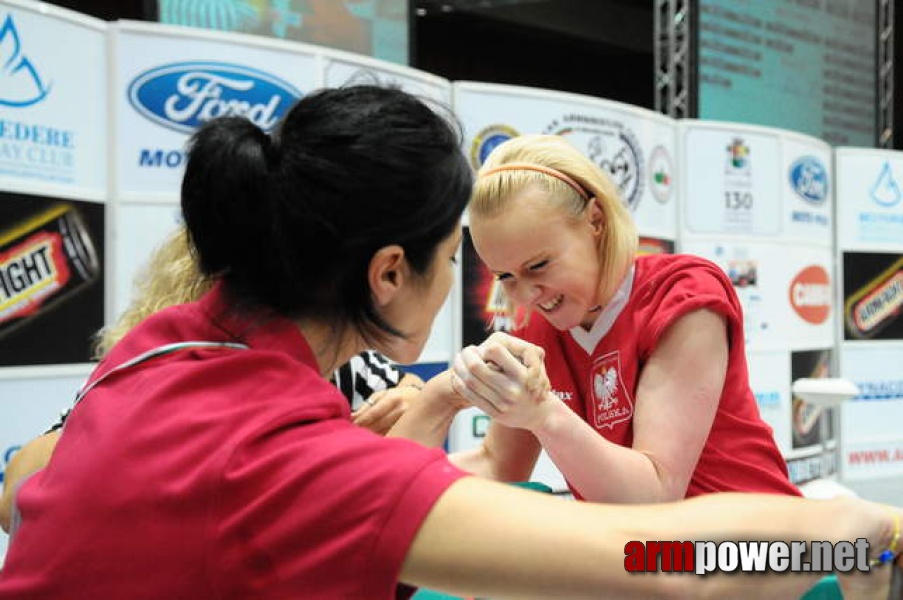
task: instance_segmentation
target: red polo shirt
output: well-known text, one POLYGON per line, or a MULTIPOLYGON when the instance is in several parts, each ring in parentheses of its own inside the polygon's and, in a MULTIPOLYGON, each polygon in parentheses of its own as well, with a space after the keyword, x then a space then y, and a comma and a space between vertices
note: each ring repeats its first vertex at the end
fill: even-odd
POLYGON ((382 438, 350 423, 348 403, 338 391, 320 376, 314 355, 296 327, 284 318, 239 318, 229 315, 222 289, 217 287, 197 303, 173 307, 149 318, 133 330, 97 368, 91 380, 131 358, 161 345, 190 340, 245 343, 250 349, 192 348, 157 357, 115 373, 94 388, 72 412, 50 465, 23 484, 17 499, 23 521, 10 547, 0 578, 0 599, 168 599, 395 598, 397 575, 415 534, 438 497, 464 473, 450 465, 442 452, 403 440, 382 438))
POLYGON ((557 331, 543 318, 535 316, 520 336, 546 349, 545 362, 553 390, 605 439, 622 446, 631 447, 633 443, 633 422, 639 381, 643 366, 655 350, 666 329, 691 311, 707 309, 725 316, 730 344, 726 377, 715 417, 687 489, 686 497, 721 491, 735 491, 801 495, 789 480, 786 466, 774 439, 772 429, 762 420, 750 385, 743 333, 742 307, 730 281, 717 265, 696 256, 663 254, 637 257, 631 286, 620 293, 628 294, 621 307, 607 307, 583 343, 577 340, 573 331, 557 331))

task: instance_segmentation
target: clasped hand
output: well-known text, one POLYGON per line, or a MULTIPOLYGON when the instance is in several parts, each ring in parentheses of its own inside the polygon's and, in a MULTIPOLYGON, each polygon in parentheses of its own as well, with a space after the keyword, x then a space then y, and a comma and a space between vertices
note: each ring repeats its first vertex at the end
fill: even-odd
POLYGON ((544 351, 539 347, 504 333, 495 333, 478 346, 467 346, 456 356, 453 367, 452 385, 456 392, 503 425, 531 430, 539 426, 544 420, 549 404, 550 385, 544 366, 544 351))

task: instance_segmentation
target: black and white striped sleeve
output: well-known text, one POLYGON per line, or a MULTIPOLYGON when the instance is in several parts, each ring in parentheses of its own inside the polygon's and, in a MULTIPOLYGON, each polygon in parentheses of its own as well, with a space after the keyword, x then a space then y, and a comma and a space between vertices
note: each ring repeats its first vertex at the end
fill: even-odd
POLYGON ((402 371, 391 363, 388 358, 373 350, 366 350, 352 359, 335 371, 333 378, 334 383, 349 401, 353 410, 357 410, 366 398, 370 397, 373 393, 395 387, 404 375, 402 371))

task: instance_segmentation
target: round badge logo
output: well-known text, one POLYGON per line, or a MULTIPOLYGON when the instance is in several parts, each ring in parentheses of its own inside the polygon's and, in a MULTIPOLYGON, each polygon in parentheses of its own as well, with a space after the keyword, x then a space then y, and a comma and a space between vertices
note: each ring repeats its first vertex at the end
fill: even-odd
POLYGON ((581 115, 567 115, 546 128, 547 132, 564 137, 607 173, 618 188, 622 199, 631 211, 635 210, 642 196, 644 183, 643 176, 644 161, 639 143, 633 132, 621 122, 608 118, 598 118, 581 115))
POLYGON ((791 283, 789 291, 791 305, 797 314, 805 321, 814 325, 819 325, 825 322, 830 314, 832 303, 832 294, 829 274, 824 268, 818 265, 813 265, 805 268, 796 275, 791 283))
POLYGON ((791 187, 800 198, 812 204, 823 204, 827 200, 829 188, 828 172, 824 165, 818 158, 811 156, 805 156, 796 160, 791 166, 788 174, 791 187))
POLYGON ((484 128, 475 136, 471 143, 470 154, 471 164, 476 171, 481 167, 491 152, 498 146, 511 138, 517 137, 521 134, 512 127, 500 124, 495 124, 484 128))
POLYGON ((670 154, 663 145, 658 145, 651 152, 648 166, 650 191, 653 197, 659 202, 664 204, 670 199, 673 187, 673 166, 670 154))

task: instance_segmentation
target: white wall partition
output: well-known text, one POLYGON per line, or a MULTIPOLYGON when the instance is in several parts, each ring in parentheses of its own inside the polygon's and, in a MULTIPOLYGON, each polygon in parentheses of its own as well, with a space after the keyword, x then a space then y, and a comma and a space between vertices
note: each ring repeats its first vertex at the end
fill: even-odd
POLYGON ((844 478, 854 482, 877 477, 898 476, 903 472, 903 434, 898 425, 903 419, 903 189, 903 152, 856 148, 838 148, 835 153, 837 217, 837 261, 841 284, 842 317, 839 324, 841 374, 858 385, 861 394, 843 407, 842 431, 844 478))
POLYGON ((321 52, 324 60, 323 75, 323 85, 327 87, 337 87, 349 84, 363 84, 394 85, 410 93, 449 105, 451 98, 451 85, 448 80, 427 72, 394 64, 353 53, 323 48, 321 52))
POLYGON ((831 149, 820 140, 786 131, 728 123, 689 120, 678 123, 681 193, 679 250, 711 259, 730 276, 744 309, 746 344, 752 384, 764 418, 772 425, 779 446, 787 458, 792 481, 799 483, 836 473, 836 433, 829 415, 791 395, 791 381, 805 377, 825 377, 832 374, 836 311, 833 295, 832 211, 831 196, 831 149))
MULTIPOLYGON (((107 23, 53 6, 19 0, 4 0, 0 2, 0 238, 0 268, 6 281, 28 256, 44 266, 0 290, 0 478, 11 455, 23 443, 52 424, 70 401, 89 369, 89 336, 104 323, 104 268, 107 186, 107 75, 104 67, 107 23)), ((7 538, 0 534, 0 557, 4 556, 7 538)))
POLYGON ((121 21, 111 26, 110 47, 111 96, 114 119, 114 158, 115 236, 111 243, 115 286, 111 322, 129 304, 134 277, 154 248, 179 224, 179 190, 184 166, 186 141, 201 123, 224 114, 237 114, 233 106, 248 106, 247 116, 267 132, 299 97, 321 84, 321 65, 315 47, 263 38, 138 22, 121 21))

